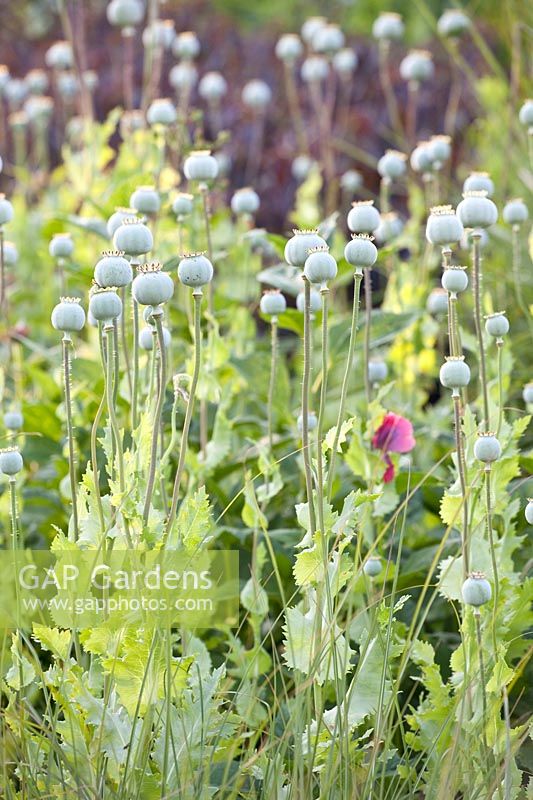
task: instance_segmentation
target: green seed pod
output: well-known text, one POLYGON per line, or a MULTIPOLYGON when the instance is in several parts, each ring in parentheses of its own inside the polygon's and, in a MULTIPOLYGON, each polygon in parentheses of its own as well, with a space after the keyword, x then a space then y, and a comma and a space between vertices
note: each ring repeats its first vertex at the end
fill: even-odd
POLYGON ((531 382, 524 386, 522 394, 524 402, 528 405, 533 405, 533 383, 531 382))
POLYGON ((303 49, 302 43, 297 34, 283 34, 277 42, 275 49, 276 56, 285 63, 292 64, 302 55, 303 49))
POLYGON ((205 74, 200 81, 198 88, 198 91, 201 97, 209 104, 218 104, 226 94, 228 88, 226 80, 219 72, 212 71, 205 74))
POLYGON ((47 73, 42 69, 32 69, 26 74, 25 81, 26 85, 30 93, 34 95, 43 95, 48 90, 49 82, 47 73))
POLYGON ((373 23, 372 32, 375 39, 389 41, 397 41, 402 39, 405 31, 405 27, 402 18, 399 14, 392 12, 382 12, 373 23))
POLYGON ((311 41, 312 47, 315 52, 330 55, 339 51, 344 45, 345 41, 345 37, 338 25, 332 24, 327 24, 318 28, 311 41))
POLYGON ((326 247, 327 243, 318 233, 316 229, 306 229, 302 230, 293 230, 293 237, 288 240, 285 246, 284 257, 288 264, 299 267, 303 267, 308 256, 311 250, 318 247, 326 247))
POLYGON ((186 90, 190 90, 196 85, 198 78, 198 72, 194 64, 189 61, 184 61, 172 67, 169 74, 169 83, 174 89, 179 91, 186 90))
POLYGON ((343 48, 334 54, 332 61, 333 68, 342 79, 346 80, 350 78, 358 67, 358 58, 356 52, 350 48, 343 48))
POLYGON ((159 98, 152 101, 147 111, 146 117, 149 124, 151 125, 172 126, 177 120, 177 113, 172 101, 168 98, 159 98))
POLYGON ((69 258, 72 254, 74 250, 74 245, 70 233, 60 233, 54 235, 49 244, 49 253, 54 258, 69 258))
POLYGON ((410 162, 412 169, 416 172, 427 173, 431 171, 434 163, 434 159, 430 142, 420 142, 411 153, 410 162))
POLYGON ((501 455, 501 446, 495 435, 491 433, 480 433, 474 445, 474 454, 475 458, 484 463, 490 463, 499 459, 501 455))
MULTIPOLYGON (((320 312, 322 306, 322 302, 320 292, 313 288, 310 288, 310 310, 311 314, 320 312)), ((298 292, 296 299, 296 308, 300 313, 304 313, 305 309, 305 291, 298 292)))
POLYGON ((465 270, 466 268, 462 266, 451 265, 445 268, 442 275, 441 280, 442 287, 453 296, 455 296, 459 293, 465 291, 468 285, 468 277, 465 270))
POLYGON ((162 271, 162 266, 157 261, 149 264, 142 264, 137 267, 138 273, 133 282, 132 287, 132 292, 133 296, 138 303, 142 305, 153 306, 158 306, 168 301, 173 296, 174 290, 174 285, 172 279, 168 273, 162 271))
POLYGON ((360 172, 354 169, 349 169, 342 174, 340 178, 340 185, 343 191, 352 194, 354 194, 362 188, 363 184, 363 178, 360 172))
POLYGON ((367 268, 373 266, 377 259, 378 253, 376 246, 374 245, 372 237, 367 234, 352 234, 352 238, 347 244, 344 251, 345 258, 348 263, 357 268, 367 268))
POLYGON ((113 26, 123 28, 121 29, 133 28, 140 24, 144 16, 144 4, 139 0, 111 0, 106 11, 108 22, 113 26))
POLYGON ((137 216, 136 215, 136 210, 131 208, 126 208, 118 207, 108 220, 107 225, 107 232, 110 239, 112 239, 117 229, 124 223, 125 219, 137 216))
POLYGON ((13 219, 14 212, 13 207, 10 201, 6 198, 4 194, 0 194, 0 226, 4 225, 13 219))
POLYGON ((241 96, 242 101, 245 106, 255 111, 262 111, 268 106, 272 98, 272 92, 269 86, 263 80, 252 80, 245 84, 242 91, 241 96))
POLYGON ((85 323, 85 314, 84 310, 79 304, 79 298, 62 297, 60 303, 55 306, 52 312, 51 319, 52 326, 57 330, 65 332, 76 332, 81 331, 85 323))
POLYGON ((382 563, 380 557, 369 557, 363 566, 363 570, 366 575, 371 578, 377 577, 382 571, 382 563))
POLYGON ((519 225, 528 220, 528 208, 521 198, 517 198, 507 202, 504 207, 502 214, 504 222, 511 225, 519 225))
POLYGON ((428 143, 429 156, 434 168, 439 168, 451 157, 451 138, 447 135, 433 135, 428 143))
POLYGON ((448 310, 448 292, 442 288, 439 287, 432 290, 428 296, 426 304, 426 310, 432 315, 436 316, 440 314, 446 314, 448 310))
MULTIPOLYGON (((141 348, 147 351, 151 351, 153 348, 154 337, 154 328, 150 326, 143 327, 139 334, 139 343, 141 348)), ((170 345, 171 341, 171 335, 169 330, 166 326, 162 326, 164 345, 167 350, 170 345)))
POLYGON ((533 499, 529 498, 525 509, 525 517, 527 522, 531 525, 533 525, 533 499))
POLYGON ((291 168, 291 174, 296 181, 300 183, 306 180, 316 163, 313 159, 306 155, 299 155, 292 161, 291 168))
POLYGON ((327 245, 311 249, 304 265, 304 273, 310 283, 315 283, 325 287, 327 283, 336 277, 338 268, 336 260, 329 252, 329 248, 327 245))
POLYGON ((61 72, 57 77, 57 87, 60 95, 67 100, 71 100, 77 96, 79 92, 79 85, 77 77, 74 72, 61 72))
POLYGON ((200 52, 200 43, 196 34, 191 31, 185 31, 176 35, 172 45, 172 50, 173 54, 176 58, 180 58, 189 61, 197 57, 200 52))
POLYGON ((275 289, 273 290, 266 290, 261 297, 260 306, 261 313, 269 316, 276 317, 281 314, 286 310, 286 300, 279 290, 275 289))
POLYGON ((463 184, 463 192, 485 192, 488 198, 494 194, 494 183, 487 172, 472 172, 465 180, 463 184))
POLYGON ((161 202, 159 194, 154 187, 148 186, 139 186, 132 194, 130 198, 130 205, 139 213, 150 215, 157 214, 161 206, 161 202))
POLYGON ((404 226, 403 222, 397 213, 393 211, 381 215, 381 219, 380 224, 374 233, 375 239, 381 246, 388 244, 396 238, 403 232, 404 226))
POLYGON ((437 27, 438 31, 442 36, 452 38, 459 37, 471 27, 471 21, 465 13, 458 9, 448 9, 442 14, 437 23, 437 27))
POLYGON ((158 48, 161 50, 169 50, 173 44, 176 37, 174 21, 168 19, 164 20, 160 19, 154 19, 152 23, 145 28, 142 35, 142 41, 145 48, 150 49, 158 48))
POLYGON ((19 254, 16 245, 12 242, 8 241, 4 241, 4 250, 3 248, 4 264, 7 266, 14 266, 18 261, 19 254))
POLYGON ((461 592, 464 603, 476 607, 481 606, 489 602, 492 596, 491 585, 483 573, 473 572, 463 583, 461 592))
POLYGON ((123 251, 103 251, 101 259, 96 263, 94 274, 94 280, 100 287, 105 288, 115 287, 120 288, 129 285, 133 279, 133 272, 130 263, 125 259, 123 251))
POLYGON ((0 472, 11 477, 12 477, 19 473, 23 468, 23 459, 18 449, 14 447, 11 447, 0 450, 0 472))
MULTIPOLYGON (((317 417, 315 412, 311 411, 308 414, 308 430, 311 431, 316 429, 318 425, 317 417)), ((297 427, 299 432, 301 433, 303 429, 303 416, 300 414, 297 419, 297 427)))
POLYGON ((509 330, 509 322, 505 315, 505 312, 497 312, 486 317, 485 327, 488 334, 498 339, 507 334, 509 330))
POLYGON ((370 360, 368 364, 368 379, 371 385, 379 384, 385 381, 388 375, 388 368, 386 362, 381 359, 376 358, 370 360))
POLYGON ((185 217, 193 212, 194 204, 194 198, 192 194, 184 193, 179 193, 173 201, 172 206, 173 213, 179 218, 185 217))
POLYGON ((396 180, 404 175, 406 171, 406 156, 404 153, 394 150, 387 150, 383 156, 378 160, 377 169, 382 178, 386 178, 390 180, 396 180))
POLYGON ((327 60, 322 56, 317 55, 307 57, 302 64, 301 69, 301 74, 302 80, 306 83, 318 83, 325 80, 329 73, 329 65, 327 60))
POLYGON ((238 216, 243 215, 253 215, 257 213, 260 205, 260 200, 258 195, 251 187, 244 187, 236 191, 231 198, 231 208, 234 214, 238 216))
POLYGON ((523 104, 519 112, 519 120, 522 125, 529 127, 533 126, 533 99, 527 99, 523 104))
POLYGON ((467 250, 471 249, 474 237, 477 237, 479 249, 484 250, 490 242, 489 236, 486 230, 482 228, 475 228, 473 229, 466 229, 461 240, 460 245, 462 249, 467 250))
POLYGON ((426 238, 432 244, 440 246, 444 246, 456 243, 460 241, 464 231, 460 217, 455 213, 453 207, 448 205, 431 208, 426 227, 426 238))
POLYGON ((74 63, 71 45, 66 41, 62 40, 54 43, 49 47, 45 54, 45 62, 47 66, 56 71, 63 70, 67 70, 72 68, 74 63))
POLYGON ((18 411, 9 411, 4 414, 4 425, 7 430, 12 431, 17 431, 21 429, 23 425, 24 421, 22 413, 18 411))
POLYGON ((327 25, 327 19, 323 16, 313 16, 305 20, 301 28, 301 34, 302 38, 306 44, 311 44, 312 41, 318 30, 327 25))
POLYGON ((372 200, 365 200, 352 203, 352 207, 348 215, 347 220, 348 227, 352 233, 363 233, 372 234, 379 226, 381 219, 379 211, 375 208, 372 200))
POLYGON ((179 279, 184 285, 192 287, 200 287, 206 285, 212 280, 214 272, 212 263, 204 253, 194 253, 185 255, 180 261, 178 267, 178 275, 179 279))
POLYGON ((400 63, 400 75, 405 81, 420 83, 431 79, 434 74, 434 67, 431 53, 426 50, 411 50, 400 63))
POLYGON ((218 165, 216 160, 211 154, 208 150, 205 151, 192 151, 185 160, 183 169, 185 176, 188 180, 204 182, 214 180, 218 174, 218 165))
POLYGON ((444 387, 454 390, 467 386, 470 380, 470 370, 468 366, 464 361, 464 356, 458 357, 447 357, 445 362, 440 369, 440 382, 444 387))
POLYGON ((153 238, 151 232, 140 219, 133 217, 126 217, 120 226, 116 230, 113 237, 113 243, 116 250, 122 251, 131 256, 137 256, 148 253, 153 248, 153 238))
POLYGON ((485 228, 491 226, 497 221, 498 215, 497 206, 488 198, 486 192, 464 192, 463 199, 459 204, 456 212, 464 227, 471 228, 485 228))
POLYGON ((92 315, 97 321, 108 322, 118 318, 122 312, 122 303, 114 288, 98 288, 91 291, 89 303, 89 308, 92 315))

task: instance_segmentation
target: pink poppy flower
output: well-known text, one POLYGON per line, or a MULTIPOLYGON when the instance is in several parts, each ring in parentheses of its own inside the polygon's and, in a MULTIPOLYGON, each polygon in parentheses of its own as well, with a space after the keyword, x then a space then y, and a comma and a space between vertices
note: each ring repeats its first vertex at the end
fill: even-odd
POLYGON ((376 431, 372 439, 372 446, 376 449, 380 449, 383 455, 383 459, 387 466, 383 476, 384 483, 392 481, 395 473, 393 463, 388 453, 406 453, 410 451, 415 447, 416 441, 413 434, 413 426, 409 420, 392 412, 385 413, 385 415, 379 427, 376 431))

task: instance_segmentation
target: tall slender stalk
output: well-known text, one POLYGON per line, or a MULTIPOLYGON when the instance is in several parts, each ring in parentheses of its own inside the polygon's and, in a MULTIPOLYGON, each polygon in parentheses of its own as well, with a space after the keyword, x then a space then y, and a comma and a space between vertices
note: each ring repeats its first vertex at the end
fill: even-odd
POLYGON ((402 137, 402 126, 398 104, 394 91, 390 75, 389 64, 390 42, 381 38, 379 42, 379 73, 381 85, 384 94, 390 123, 393 131, 396 135, 398 139, 402 137))
POLYGON ((310 283, 304 274, 303 278, 304 284, 304 361, 302 387, 302 445, 308 507, 309 522, 312 535, 316 532, 316 521, 313 496, 313 485, 309 441, 309 398, 311 370, 311 334, 310 283))
POLYGON ((474 314, 475 330, 478 343, 479 361, 479 377, 483 402, 483 412, 484 414, 483 425, 484 432, 488 431, 490 422, 489 417, 489 403, 486 370, 485 349, 483 332, 481 320, 481 293, 480 234, 472 234, 473 250, 473 268, 472 285, 474 300, 474 314))
POLYGON ((152 311, 152 317, 156 326, 159 349, 160 367, 159 388, 156 406, 153 419, 153 426, 149 470, 143 514, 143 520, 145 525, 147 525, 152 499, 155 481, 155 477, 158 454, 158 444, 160 437, 160 432, 162 412, 166 387, 166 375, 167 369, 166 350, 163 333, 162 318, 162 309, 160 307, 152 311))
POLYGON ((348 387, 353 365, 357 329, 360 301, 360 289, 363 278, 363 274, 360 270, 355 272, 354 277, 354 291, 350 335, 346 364, 342 382, 338 413, 334 440, 330 460, 326 497, 329 502, 331 496, 335 469, 335 464, 340 437, 346 402, 348 387))
POLYGON ((72 341, 69 334, 65 332, 62 339, 63 361, 64 383, 65 407, 67 427, 67 436, 70 484, 74 535, 74 540, 77 541, 79 537, 79 526, 77 504, 77 488, 74 443, 72 413, 71 390, 71 370, 70 349, 72 345, 72 341))
POLYGON ((492 520, 491 478, 491 466, 488 462, 484 467, 485 483, 486 517, 486 528, 490 551, 493 574, 494 587, 493 616, 493 632, 495 652, 495 659, 497 656, 496 643, 495 619, 499 598, 499 576, 496 556, 494 534, 492 520))
POLYGON ((323 446, 324 430, 324 417, 327 393, 328 371, 328 310, 329 288, 325 285, 321 287, 322 309, 322 325, 321 338, 322 372, 320 398, 317 429, 317 494, 319 525, 321 533, 325 539, 324 511, 324 478, 323 474, 324 464, 323 446))
POLYGON ((10 505, 11 529, 11 543, 13 552, 20 548, 18 525, 17 497, 16 494, 16 480, 15 476, 10 476, 9 481, 10 505))
POLYGON ((371 389, 368 371, 370 347, 370 334, 372 306, 372 291, 371 268, 365 267, 363 271, 364 277, 365 313, 365 325, 364 336, 363 355, 364 381, 366 402, 369 404, 371 399, 371 389))
POLYGON ((175 477, 170 510, 165 530, 165 536, 167 539, 172 527, 176 516, 180 487, 185 464, 185 460, 188 447, 188 440, 201 364, 201 302, 203 294, 201 288, 193 289, 194 311, 194 366, 183 428, 177 469, 175 477))
POLYGON ((136 430, 138 423, 138 406, 139 384, 139 306, 136 300, 132 296, 133 326, 133 375, 132 380, 133 388, 132 397, 131 418, 132 430, 136 430))
POLYGON ((469 573, 469 516, 467 494, 467 477, 463 435, 461 428, 461 401, 459 392, 455 389, 452 394, 454 409, 455 437, 456 444, 457 462, 461 489, 463 517, 462 545, 463 565, 463 576, 465 580, 469 573))
POLYGON ((406 117, 406 137, 407 145, 409 150, 413 148, 416 139, 417 119, 417 112, 419 92, 420 85, 418 81, 409 81, 408 88, 408 99, 406 117))
POLYGON ((284 61, 284 75, 285 85, 290 114, 292 118, 298 149, 300 153, 307 154, 309 149, 303 117, 299 100, 296 82, 294 75, 294 65, 284 61))
MULTIPOLYGON (((103 534, 105 533, 105 523, 99 483, 99 473, 97 465, 97 434, 103 411, 105 404, 106 396, 105 387, 95 416, 91 428, 90 443, 91 461, 94 481, 96 502, 101 529, 103 534)), ((106 366, 106 355, 104 349, 104 340, 102 332, 102 326, 99 322, 99 340, 102 363, 105 374, 106 366)))
POLYGON ((124 49, 123 84, 124 104, 127 111, 131 111, 134 107, 134 47, 133 43, 134 35, 134 29, 130 28, 126 28, 122 32, 124 49))
POLYGON ((132 398, 133 393, 132 374, 128 348, 127 344, 126 327, 126 317, 125 313, 126 305, 126 286, 120 288, 120 295, 122 303, 123 312, 120 321, 120 327, 122 348, 130 398, 132 398))
POLYGON ((485 668, 484 663, 482 642, 480 618, 480 613, 478 609, 475 609, 473 613, 475 622, 476 636, 478 651, 480 677, 479 681, 482 695, 482 736, 483 746, 486 754, 488 754, 488 745, 486 736, 487 714, 487 702, 485 676, 485 668))
POLYGON ((4 230, 3 225, 0 225, 0 312, 5 313, 6 292, 5 279, 5 268, 4 245, 4 230))
POLYGON ((267 413, 268 425, 268 438, 270 455, 272 456, 273 450, 273 401, 274 397, 278 349, 278 322, 277 317, 273 316, 271 320, 271 364, 269 384, 268 395, 267 413))

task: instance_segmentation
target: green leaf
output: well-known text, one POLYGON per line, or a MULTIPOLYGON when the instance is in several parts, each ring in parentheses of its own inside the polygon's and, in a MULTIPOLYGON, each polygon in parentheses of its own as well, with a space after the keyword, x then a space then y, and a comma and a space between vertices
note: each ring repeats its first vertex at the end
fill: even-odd
POLYGON ((36 640, 40 642, 41 646, 45 649, 53 653, 53 655, 63 661, 67 659, 70 651, 72 639, 72 634, 68 631, 62 631, 57 628, 51 628, 35 623, 33 625, 33 635, 36 640))

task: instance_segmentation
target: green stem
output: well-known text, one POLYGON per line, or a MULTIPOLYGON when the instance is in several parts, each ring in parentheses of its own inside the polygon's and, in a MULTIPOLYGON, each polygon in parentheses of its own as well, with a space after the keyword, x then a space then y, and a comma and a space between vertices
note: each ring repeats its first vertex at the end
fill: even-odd
POLYGON ((390 43, 385 40, 380 40, 378 52, 379 54, 379 73, 381 85, 384 94, 390 123, 393 131, 399 140, 402 135, 402 127, 397 100, 394 91, 391 80, 389 68, 389 61, 390 43))
POLYGON ((485 350, 483 332, 481 320, 481 281, 480 236, 476 234, 472 235, 473 247, 473 268, 472 285, 474 300, 474 317, 476 336, 478 341, 479 363, 479 376, 483 400, 483 406, 484 414, 483 427, 484 431, 488 431, 490 422, 489 415, 489 406, 488 389, 486 377, 486 369, 485 350))
POLYGON ((363 348, 364 356, 363 358, 365 395, 367 404, 370 405, 371 395, 371 389, 368 372, 370 347, 370 335, 372 304, 372 293, 371 268, 367 267, 364 270, 364 283, 365 305, 365 319, 364 342, 363 348))
POLYGON ((480 622, 480 611, 475 609, 474 614, 479 661, 480 679, 479 683, 480 683, 482 695, 482 706, 483 710, 482 715, 482 739, 485 752, 488 753, 488 747, 486 735, 487 715, 487 702, 485 678, 485 673, 480 622))
POLYGON ((327 393, 328 371, 328 307, 329 289, 326 285, 321 288, 322 306, 322 326, 321 341, 322 363, 322 374, 319 409, 317 429, 317 492, 319 527, 324 540, 326 535, 324 520, 324 481, 323 472, 324 468, 323 464, 324 458, 323 454, 324 422, 324 417, 327 393))
POLYGON ((308 506, 309 522, 312 534, 316 533, 316 522, 313 497, 313 484, 309 444, 309 399, 311 368, 311 320, 310 297, 310 283, 304 275, 304 361, 302 387, 302 444, 308 506))
POLYGON ((270 455, 272 456, 273 450, 273 404, 277 364, 278 344, 278 326, 277 317, 273 317, 271 323, 271 365, 269 385, 267 414, 268 418, 268 438, 270 455))
POLYGON ((498 420, 496 432, 496 437, 498 437, 500 432, 503 421, 503 373, 502 366, 503 340, 499 339, 496 341, 497 351, 497 365, 498 387, 498 420))
POLYGON ((491 488, 490 482, 491 476, 491 468, 489 463, 485 468, 485 486, 486 508, 486 528, 490 551, 493 574, 494 588, 493 615, 493 641, 495 652, 495 660, 497 656, 496 619, 497 610, 499 599, 499 579, 497 561, 496 556, 494 534, 492 522, 492 511, 491 488))
POLYGON ((12 531, 12 547, 13 551, 20 549, 18 526, 17 506, 16 487, 16 480, 13 475, 9 480, 10 502, 11 529, 12 531))
POLYGON ((174 482, 171 506, 165 530, 165 537, 168 537, 173 525, 176 515, 180 486, 185 464, 185 460, 188 446, 188 440, 201 364, 201 307, 202 293, 201 289, 194 289, 193 293, 194 305, 194 367, 183 428, 177 469, 174 482))
MULTIPOLYGON (((104 389, 91 429, 90 442, 91 458, 97 507, 102 533, 105 534, 105 522, 99 484, 99 472, 97 466, 97 433, 105 403, 105 389, 104 389)), ((103 346, 103 341, 101 324, 99 324, 99 336, 102 364, 105 372, 106 366, 106 361, 103 346)))
POLYGON ((462 549, 463 561, 463 576, 465 580, 469 573, 469 567, 468 510, 466 472, 466 468, 463 437, 461 429, 461 408, 460 395, 456 393, 452 395, 454 407, 455 437, 456 443, 457 461, 461 490, 463 514, 462 549))
POLYGON ((145 526, 147 525, 153 494, 158 453, 158 444, 160 436, 160 429, 163 405, 166 387, 166 351, 163 333, 162 318, 162 309, 157 309, 151 314, 156 326, 159 346, 160 368, 159 388, 157 401, 153 421, 153 425, 148 482, 147 483, 145 501, 143 513, 143 521, 145 526))
POLYGON ((327 500, 329 501, 331 495, 334 477, 335 463, 345 408, 348 386, 353 366, 360 300, 360 289, 363 276, 361 271, 354 273, 354 293, 352 311, 352 315, 348 353, 341 390, 339 406, 334 440, 331 454, 327 488, 327 500))
POLYGON ((79 537, 79 528, 77 504, 77 488, 75 464, 74 439, 73 432, 71 390, 70 353, 70 348, 72 341, 69 334, 65 333, 62 340, 64 381, 65 407, 67 427, 67 437, 69 460, 69 471, 71 495, 74 536, 76 542, 79 537))
POLYGON ((132 296, 133 324, 133 337, 134 341, 133 348, 133 383, 132 406, 132 430, 136 430, 138 423, 138 405, 139 383, 139 307, 137 302, 132 296))
POLYGON ((123 314, 122 312, 120 323, 121 339, 127 378, 130 398, 132 398, 133 393, 132 374, 126 335, 126 316, 125 312, 126 306, 126 287, 122 287, 120 291, 120 295, 122 302, 123 314))

